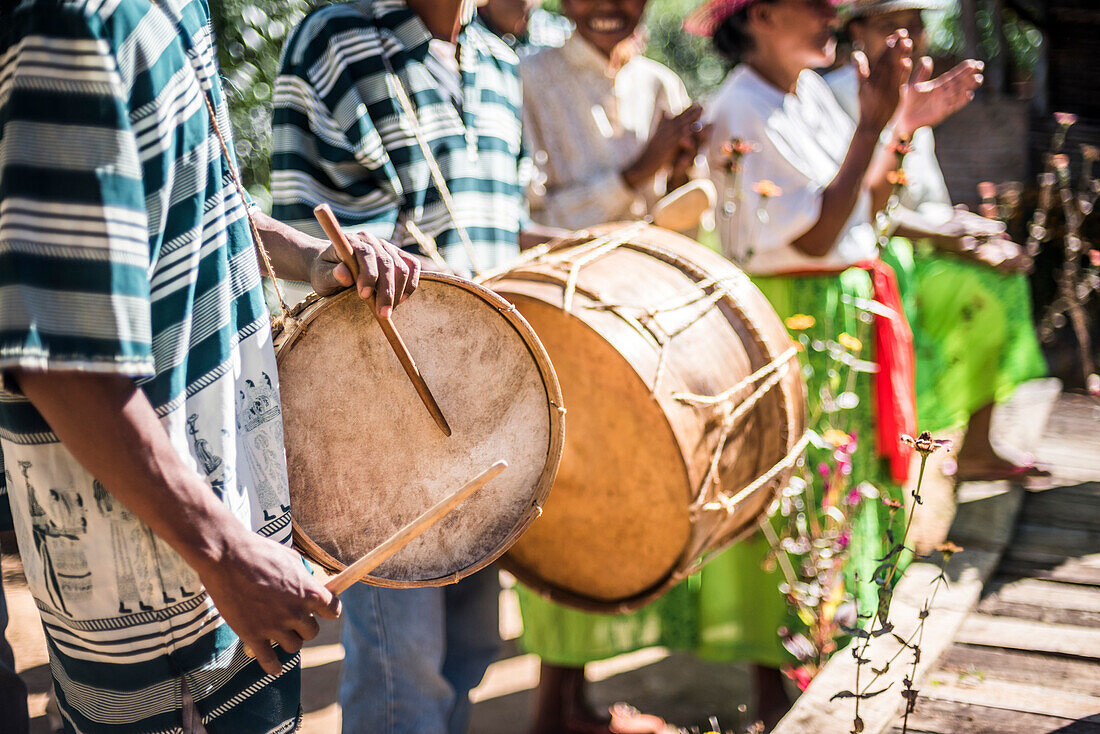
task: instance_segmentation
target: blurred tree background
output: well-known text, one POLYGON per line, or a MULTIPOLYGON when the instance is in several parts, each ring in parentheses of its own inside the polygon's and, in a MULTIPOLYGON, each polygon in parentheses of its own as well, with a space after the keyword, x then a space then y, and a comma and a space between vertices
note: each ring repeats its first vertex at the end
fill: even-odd
POLYGON ((223 83, 229 102, 237 156, 246 188, 266 211, 270 211, 271 105, 274 82, 282 47, 290 31, 313 9, 327 3, 316 0, 212 0, 211 10, 223 83))
MULTIPOLYGON (((272 91, 281 50, 289 31, 313 9, 328 4, 330 0, 213 0, 211 5, 222 74, 229 100, 238 156, 246 186, 264 208, 269 208, 271 139, 270 120, 272 91)), ((978 0, 955 0, 950 10, 929 17, 933 55, 959 58, 977 44, 977 52, 984 60, 1006 59, 1011 81, 1029 77, 1037 62, 1041 33, 1011 8, 1000 9, 1001 23, 996 23, 995 5, 979 4, 977 10, 964 11, 963 6, 972 7, 978 0), (974 15, 979 43, 968 42, 967 11, 974 15)), ((722 80, 726 72, 725 63, 710 50, 709 40, 688 35, 680 28, 683 17, 702 0, 649 0, 646 22, 651 40, 646 54, 678 72, 693 97, 703 100, 722 80)), ((549 0, 543 5, 551 10, 558 10, 559 0, 549 0)))

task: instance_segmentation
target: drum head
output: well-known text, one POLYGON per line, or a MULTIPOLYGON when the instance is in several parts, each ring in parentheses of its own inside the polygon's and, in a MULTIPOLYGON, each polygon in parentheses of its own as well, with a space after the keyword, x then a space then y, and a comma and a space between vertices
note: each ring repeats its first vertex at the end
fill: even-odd
POLYGON ((340 570, 383 542, 408 522, 501 459, 508 461, 508 469, 364 579, 374 585, 408 587, 450 584, 492 562, 512 544, 537 515, 552 483, 562 451, 563 429, 560 391, 550 363, 533 331, 506 300, 461 278, 425 273, 416 292, 393 313, 393 320, 453 431, 447 438, 422 403, 375 320, 371 308, 351 290, 298 308, 301 325, 276 338, 295 540, 306 555, 332 570, 340 570))

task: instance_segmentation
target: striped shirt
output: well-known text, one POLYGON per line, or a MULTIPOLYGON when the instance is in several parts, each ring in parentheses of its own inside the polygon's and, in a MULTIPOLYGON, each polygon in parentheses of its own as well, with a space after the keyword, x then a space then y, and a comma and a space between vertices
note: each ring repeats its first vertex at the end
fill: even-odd
POLYGON ((398 226, 399 215, 409 219, 434 238, 446 261, 459 271, 472 266, 413 134, 413 122, 399 103, 394 74, 411 97, 423 137, 440 166, 455 203, 455 216, 471 237, 476 265, 485 270, 518 255, 518 233, 525 218, 520 108, 522 99, 516 54, 480 24, 467 25, 459 39, 463 102, 461 112, 441 88, 428 63, 431 35, 420 19, 398 0, 361 0, 322 8, 309 15, 288 37, 274 94, 272 190, 274 216, 309 233, 322 236, 311 212, 317 203, 329 202, 342 225, 352 230, 364 230, 415 250, 412 240, 398 226))
MULTIPOLYGON (((237 194, 203 102, 208 91, 225 132, 230 128, 217 77, 206 0, 25 0, 0 22, 0 373, 18 367, 118 375, 133 378, 147 396, 177 451, 241 521, 261 534, 289 544, 290 522, 277 375, 256 257, 249 237, 245 204, 237 194)), ((178 731, 184 680, 208 726, 221 731, 290 731, 299 717, 299 656, 283 655, 284 674, 272 679, 243 654, 239 641, 219 616, 192 569, 85 470, 10 382, 0 385, 0 447, 24 570, 43 619, 61 712, 76 731, 178 731)))

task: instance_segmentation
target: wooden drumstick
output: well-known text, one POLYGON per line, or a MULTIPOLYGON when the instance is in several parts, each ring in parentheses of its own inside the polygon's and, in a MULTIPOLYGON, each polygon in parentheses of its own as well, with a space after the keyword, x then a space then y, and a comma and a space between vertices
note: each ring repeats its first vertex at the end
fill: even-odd
MULTIPOLYGON (((399 551, 448 514, 475 492, 483 487, 507 468, 509 463, 499 459, 486 470, 455 492, 441 500, 399 530, 389 538, 327 581, 324 586, 335 595, 341 594, 399 551)), ((250 657, 255 657, 254 652, 246 645, 243 652, 250 657)))
POLYGON ((325 585, 328 590, 337 595, 349 588, 449 513, 471 495, 501 473, 509 465, 503 460, 498 460, 488 469, 449 496, 439 501, 388 539, 330 579, 325 585))
MULTIPOLYGON (((452 435, 451 428, 423 378, 408 349, 389 316, 384 317, 378 314, 376 301, 376 318, 386 338, 421 399, 437 424, 448 437, 452 435)), ((353 280, 358 280, 359 268, 350 244, 340 227, 331 209, 325 202, 313 209, 315 216, 330 240, 334 245, 341 260, 351 273, 353 280)))

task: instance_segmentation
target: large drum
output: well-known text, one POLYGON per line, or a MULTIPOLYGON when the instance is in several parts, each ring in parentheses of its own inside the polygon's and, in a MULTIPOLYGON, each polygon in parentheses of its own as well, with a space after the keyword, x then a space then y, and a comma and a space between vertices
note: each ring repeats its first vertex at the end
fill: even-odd
POLYGON ((581 240, 513 266, 509 272, 489 277, 486 284, 512 302, 534 328, 554 364, 568 409, 569 429, 562 462, 543 515, 501 560, 523 582, 555 601, 590 611, 615 612, 632 610, 650 602, 699 567, 702 559, 754 531, 779 488, 788 481, 805 443, 805 401, 796 352, 784 326, 764 297, 740 270, 719 255, 680 235, 639 223, 598 227, 581 240))
POLYGON ((344 568, 501 458, 510 464, 502 474, 363 580, 374 585, 394 587, 434 586, 454 582, 496 560, 537 516, 551 486, 562 453, 564 408, 558 384, 546 354, 531 328, 507 301, 482 287, 456 277, 424 273, 415 294, 393 312, 393 320, 453 431, 447 438, 422 403, 375 320, 371 307, 351 290, 327 298, 309 297, 295 308, 290 324, 275 333, 296 546, 308 557, 333 572, 344 568))

